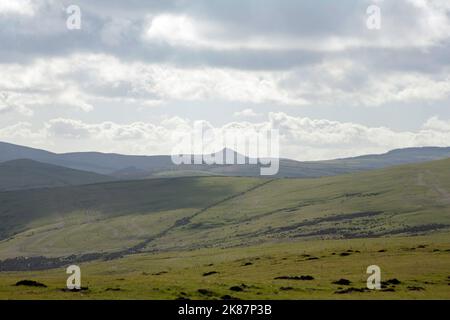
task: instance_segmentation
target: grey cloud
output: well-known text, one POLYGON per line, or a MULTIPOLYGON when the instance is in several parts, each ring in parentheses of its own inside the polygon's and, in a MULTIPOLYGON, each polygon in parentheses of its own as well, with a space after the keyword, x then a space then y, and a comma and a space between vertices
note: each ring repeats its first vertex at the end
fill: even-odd
MULTIPOLYGON (((365 0, 334 1, 216 0, 139 1, 39 0, 35 15, 2 15, 0 22, 0 64, 18 64, 31 69, 36 59, 51 61, 56 57, 65 58, 67 63, 86 63, 86 59, 73 59, 77 55, 113 57, 128 67, 134 63, 163 66, 164 72, 173 76, 156 77, 163 85, 145 77, 129 80, 130 73, 116 81, 102 82, 98 75, 99 71, 90 65, 91 70, 76 68, 54 76, 62 84, 49 93, 41 93, 42 103, 67 103, 70 97, 56 99, 53 95, 72 88, 72 96, 81 100, 81 109, 88 110, 96 98, 125 99, 129 98, 143 101, 174 100, 217 100, 281 104, 341 104, 380 105, 396 101, 448 100, 450 39, 448 14, 450 7, 444 8, 445 1, 439 0, 425 3, 444 6, 440 9, 414 6, 412 0, 394 1, 377 1, 382 9, 382 30, 370 31, 365 26, 366 8, 373 1, 365 0), (187 16, 192 23, 198 23, 198 34, 187 34, 187 45, 177 38, 177 28, 172 35, 162 32, 161 38, 146 38, 144 33, 154 19, 162 15, 172 17, 187 16), (65 28, 66 8, 70 4, 78 4, 82 11, 82 30, 70 31, 65 28), (261 82, 257 71, 269 72, 261 82), (223 79, 216 79, 218 71, 225 70, 223 79), (189 77, 182 70, 195 76, 189 77)), ((25 94, 24 105, 29 105, 39 94, 33 95, 26 91, 39 91, 38 84, 34 88, 0 85, 0 90, 25 94)), ((146 69, 146 73, 160 72, 146 69)))
POLYGON ((186 67, 203 65, 244 69, 287 69, 345 55, 385 69, 415 70, 422 72, 437 70, 444 64, 448 64, 449 41, 422 51, 414 48, 370 48, 362 47, 350 48, 341 52, 323 52, 314 48, 269 50, 245 48, 237 50, 213 50, 209 48, 197 48, 175 47, 162 43, 145 43, 141 38, 149 19, 160 14, 182 14, 190 16, 194 20, 220 27, 212 31, 206 31, 208 36, 219 41, 246 41, 255 36, 269 40, 286 39, 293 42, 308 39, 324 40, 329 37, 359 38, 368 41, 376 41, 385 34, 394 33, 413 38, 421 23, 417 18, 422 12, 406 1, 385 1, 381 3, 383 18, 383 28, 377 34, 365 29, 365 10, 372 1, 299 1, 291 0, 281 1, 267 0, 225 1, 221 0, 173 1, 91 1, 87 0, 71 1, 39 0, 40 5, 35 17, 8 16, 0 21, 0 41, 3 45, 0 49, 0 62, 28 61, 38 56, 63 56, 78 52, 87 52, 112 54, 124 60, 137 60, 153 63, 164 62, 186 67), (65 28, 66 13, 63 9, 70 4, 79 4, 82 10, 83 23, 81 31, 70 31, 65 28))

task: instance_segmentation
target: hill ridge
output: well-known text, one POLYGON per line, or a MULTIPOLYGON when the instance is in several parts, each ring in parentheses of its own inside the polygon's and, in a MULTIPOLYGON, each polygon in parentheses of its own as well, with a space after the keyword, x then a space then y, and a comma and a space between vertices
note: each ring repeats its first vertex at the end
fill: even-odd
MULTIPOLYGON (((125 155, 114 153, 88 152, 57 153, 6 143, 0 142, 0 162, 22 158, 26 158, 38 161, 74 169, 115 176, 121 179, 134 179, 173 176, 193 175, 256 176, 260 176, 260 165, 185 165, 177 166, 173 164, 170 156, 166 155, 149 156, 139 155, 125 155)), ((313 177, 333 176, 341 174, 376 169, 399 164, 414 163, 450 158, 450 147, 418 147, 414 148, 395 149, 383 154, 357 156, 357 157, 318 161, 298 161, 284 158, 280 158, 280 171, 276 177, 306 178, 313 177)))

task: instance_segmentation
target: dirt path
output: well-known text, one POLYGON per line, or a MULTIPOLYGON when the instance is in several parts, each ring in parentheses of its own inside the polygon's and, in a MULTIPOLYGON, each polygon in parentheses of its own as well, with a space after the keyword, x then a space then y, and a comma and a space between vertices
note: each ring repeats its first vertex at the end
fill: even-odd
MULTIPOLYGON (((148 244, 166 235, 171 231, 177 228, 190 224, 193 218, 194 218, 212 208, 234 199, 243 196, 248 193, 258 189, 270 183, 276 179, 271 179, 265 181, 242 192, 235 194, 229 196, 221 200, 211 204, 197 211, 191 215, 178 220, 172 225, 158 234, 149 238, 134 246, 121 252, 121 255, 133 254, 141 252, 148 244)), ((112 259, 119 253, 113 253, 112 259)))

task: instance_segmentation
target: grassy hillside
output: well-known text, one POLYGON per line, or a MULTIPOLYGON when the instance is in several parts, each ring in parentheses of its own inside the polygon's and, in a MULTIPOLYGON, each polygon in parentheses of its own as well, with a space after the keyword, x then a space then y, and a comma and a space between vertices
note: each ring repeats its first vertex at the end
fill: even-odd
POLYGON ((72 169, 48 164, 26 159, 21 159, 0 163, 0 191, 51 187, 88 184, 110 181, 115 179, 111 177, 95 173, 72 169))
POLYGON ((82 287, 87 289, 80 292, 64 292, 67 277, 64 267, 46 271, 20 272, 0 272, 0 299, 212 299, 450 299, 450 244, 449 233, 418 237, 311 241, 296 240, 283 243, 224 249, 205 249, 190 251, 134 255, 118 260, 81 263, 82 287), (382 291, 366 291, 367 267, 374 264, 381 268, 382 291), (48 287, 14 286, 20 280, 32 280, 43 284, 48 287))
POLYGON ((411 235, 431 232, 442 229, 448 230, 450 223, 450 159, 419 165, 409 165, 366 173, 308 180, 289 179, 275 180, 256 190, 217 205, 194 217, 189 225, 184 226, 150 243, 147 249, 202 247, 206 246, 235 245, 296 238, 354 238, 380 236, 411 235))
POLYGON ((408 165, 364 173, 316 179, 273 179, 214 177, 181 178, 107 183, 85 186, 0 193, 0 217, 2 221, 0 228, 0 258, 28 255, 60 256, 90 252, 119 252, 133 248, 133 252, 240 246, 267 242, 316 238, 355 238, 425 234, 448 230, 450 223, 450 159, 417 165, 408 165))
POLYGON ((115 250, 134 245, 170 226, 183 218, 191 215, 214 203, 254 187, 264 182, 255 178, 218 178, 212 177, 207 179, 201 178, 185 178, 127 181, 72 187, 6 192, 0 193, 0 218, 2 222, 0 226, 0 236, 4 241, 0 242, 0 255, 37 255, 41 254, 58 255, 101 250, 115 250))

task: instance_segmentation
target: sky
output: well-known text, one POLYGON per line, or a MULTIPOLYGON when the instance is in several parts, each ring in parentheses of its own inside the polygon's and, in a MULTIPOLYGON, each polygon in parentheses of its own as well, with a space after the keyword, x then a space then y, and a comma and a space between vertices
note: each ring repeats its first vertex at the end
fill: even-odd
POLYGON ((450 145, 450 2, 446 0, 310 0, 161 0, 157 1, 83 0, 0 0, 0 140, 57 152, 94 151, 152 155, 171 153, 174 132, 187 132, 200 123, 214 129, 240 128, 275 129, 280 132, 280 156, 300 160, 319 160, 386 152, 395 148, 450 145), (78 6, 81 14, 79 30, 68 28, 67 24, 73 13, 66 10, 72 5, 78 6), (374 17, 368 8, 379 8, 379 28, 368 28, 368 20, 374 17))

